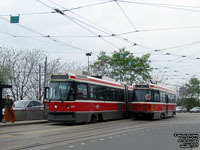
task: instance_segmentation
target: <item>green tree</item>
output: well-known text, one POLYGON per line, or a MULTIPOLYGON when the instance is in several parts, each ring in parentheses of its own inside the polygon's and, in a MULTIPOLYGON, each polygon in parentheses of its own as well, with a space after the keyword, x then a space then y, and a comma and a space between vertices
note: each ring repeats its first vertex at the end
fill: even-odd
POLYGON ((185 106, 187 109, 188 110, 196 106, 200 106, 199 102, 195 99, 193 98, 185 98, 181 99, 181 100, 177 102, 177 106, 185 106))
POLYGON ((196 106, 200 106, 199 99, 200 87, 199 89, 200 80, 197 79, 199 78, 192 77, 189 81, 189 82, 185 84, 186 85, 180 88, 182 88, 182 92, 180 92, 180 96, 182 97, 177 103, 177 105, 181 105, 186 107, 188 110, 196 106))
POLYGON ((200 89, 199 88, 200 80, 196 79, 198 78, 192 77, 189 81, 189 83, 185 84, 187 95, 192 98, 196 98, 198 101, 199 97, 200 89))
POLYGON ((92 69, 94 74, 97 75, 105 75, 112 78, 116 79, 118 81, 126 82, 130 84, 131 84, 136 81, 145 81, 151 78, 150 74, 148 73, 151 71, 149 57, 151 56, 148 54, 144 55, 141 57, 136 57, 130 52, 124 49, 119 49, 118 51, 114 51, 112 55, 113 56, 110 56, 106 55, 106 52, 101 52, 98 57, 97 61, 94 62, 91 66, 92 69))

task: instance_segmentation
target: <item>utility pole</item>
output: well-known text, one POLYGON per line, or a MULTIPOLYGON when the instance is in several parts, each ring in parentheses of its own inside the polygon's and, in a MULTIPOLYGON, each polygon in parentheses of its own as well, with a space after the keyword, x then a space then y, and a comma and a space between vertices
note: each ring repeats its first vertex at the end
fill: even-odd
POLYGON ((44 67, 44 89, 46 86, 46 82, 47 70, 47 57, 45 58, 44 67))
POLYGON ((92 54, 92 52, 88 52, 90 53, 86 53, 86 56, 88 56, 88 73, 89 71, 89 56, 93 55, 92 54))
POLYGON ((41 102, 41 65, 39 65, 39 87, 38 91, 39 89, 38 94, 38 98, 41 102))
POLYGON ((44 67, 44 81, 43 90, 44 88, 43 93, 44 91, 43 95, 43 99, 44 101, 44 97, 46 93, 45 94, 46 90, 45 92, 46 83, 47 71, 47 57, 45 58, 44 67))

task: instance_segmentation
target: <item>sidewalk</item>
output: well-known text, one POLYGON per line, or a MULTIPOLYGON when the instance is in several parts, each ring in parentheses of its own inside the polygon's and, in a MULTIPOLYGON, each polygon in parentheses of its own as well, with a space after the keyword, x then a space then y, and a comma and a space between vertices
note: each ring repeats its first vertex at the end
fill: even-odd
POLYGON ((15 121, 14 123, 10 122, 5 122, 7 123, 0 122, 0 128, 5 127, 10 127, 15 126, 26 125, 37 124, 48 123, 48 121, 46 120, 31 120, 27 121, 15 121))

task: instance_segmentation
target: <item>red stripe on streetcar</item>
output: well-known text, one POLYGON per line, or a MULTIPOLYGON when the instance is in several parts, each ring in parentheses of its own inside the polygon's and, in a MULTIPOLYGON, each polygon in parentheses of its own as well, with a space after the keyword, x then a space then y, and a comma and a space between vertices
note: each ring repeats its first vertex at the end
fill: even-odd
POLYGON ((106 103, 90 102, 59 102, 50 102, 48 111, 61 112, 80 112, 97 111, 125 111, 125 103, 106 103), (118 105, 121 105, 121 110, 118 110, 118 105))
POLYGON ((176 109, 176 105, 174 104, 149 104, 145 103, 147 104, 143 103, 133 103, 129 104, 129 110, 132 111, 152 111, 152 107, 153 107, 153 111, 163 111, 170 110, 174 110, 176 109))

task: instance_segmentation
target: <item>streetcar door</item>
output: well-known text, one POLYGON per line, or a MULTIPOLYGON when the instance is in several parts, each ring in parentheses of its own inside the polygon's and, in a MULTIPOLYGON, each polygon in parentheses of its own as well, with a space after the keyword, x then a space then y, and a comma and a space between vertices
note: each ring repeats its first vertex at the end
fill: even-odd
POLYGON ((166 107, 166 116, 168 116, 168 104, 169 100, 168 95, 165 95, 166 107))

